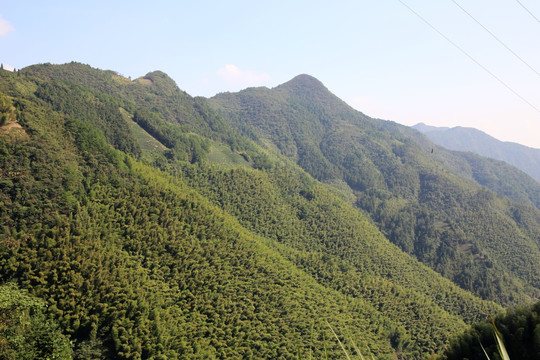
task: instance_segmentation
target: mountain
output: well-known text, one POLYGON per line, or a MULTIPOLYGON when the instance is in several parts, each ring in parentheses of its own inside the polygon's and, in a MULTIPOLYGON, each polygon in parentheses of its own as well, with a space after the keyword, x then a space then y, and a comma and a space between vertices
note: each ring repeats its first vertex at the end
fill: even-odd
POLYGON ((442 131, 450 129, 449 127, 437 127, 428 125, 424 123, 419 123, 415 125, 412 127, 424 134, 431 131, 435 131, 440 130, 442 131))
MULTIPOLYGON (((72 344, 73 359, 197 359, 284 358, 342 356, 342 351, 332 332, 336 332, 351 354, 356 347, 379 358, 422 358, 441 351, 452 337, 462 332, 470 323, 502 310, 501 306, 465 291, 390 243, 367 215, 349 202, 358 193, 350 191, 343 180, 330 186, 314 178, 288 158, 272 150, 269 136, 261 145, 236 129, 236 124, 219 114, 210 100, 188 96, 163 72, 153 72, 132 81, 111 72, 76 63, 61 65, 41 64, 22 69, 17 74, 0 71, 0 109, 3 121, 0 130, 0 282, 12 284, 0 287, 0 299, 22 292, 44 303, 45 314, 72 344)), ((307 76, 295 91, 312 87, 333 106, 343 104, 327 94, 317 81, 307 76)), ((526 302, 533 294, 524 281, 509 273, 522 295, 512 290, 511 295, 526 302)), ((18 343, 9 340, 0 349, 13 358, 22 357, 18 343)), ((520 205, 530 232, 535 232, 535 219, 520 205)), ((12 305, 26 317, 26 295, 12 305)), ((313 128, 306 141, 316 134, 319 127, 306 115, 304 125, 313 128)), ((0 333, 19 330, 15 323, 7 323, 0 333)), ((507 203, 489 192, 490 201, 507 203)), ((0 305, 1 318, 12 318, 0 305)), ((71 357, 61 346, 62 355, 62 359, 71 357)), ((253 89, 263 95, 272 90, 253 89)))
POLYGON ((502 142, 477 129, 464 127, 442 128, 430 126, 423 124, 418 124, 412 127, 424 134, 437 144, 452 150, 462 151, 466 151, 487 157, 503 161, 516 167, 526 173, 538 182, 540 182, 540 149, 532 148, 511 142, 502 142))
POLYGON ((300 166, 315 178, 332 186, 373 221, 386 237, 405 251, 468 291, 503 304, 513 304, 538 299, 540 287, 540 253, 538 232, 540 228, 540 185, 515 168, 477 156, 467 156, 438 147, 412 129, 392 122, 373 119, 351 108, 325 88, 319 81, 308 75, 301 75, 275 88, 254 88, 235 93, 222 93, 209 100, 210 104, 243 134, 270 150, 275 150, 300 166), (524 176, 531 181, 519 182, 524 176))

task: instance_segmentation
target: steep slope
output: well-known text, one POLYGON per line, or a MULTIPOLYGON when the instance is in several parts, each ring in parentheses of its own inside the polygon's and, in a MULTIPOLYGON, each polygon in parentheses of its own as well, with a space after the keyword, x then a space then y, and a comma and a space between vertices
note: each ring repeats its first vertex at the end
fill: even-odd
POLYGON ((539 205, 540 187, 527 188, 518 196, 524 196, 523 203, 499 196, 483 187, 475 180, 483 174, 492 175, 483 183, 504 195, 504 191, 514 188, 514 178, 500 172, 493 164, 479 157, 469 160, 450 152, 438 155, 439 149, 433 154, 409 134, 406 127, 389 122, 372 119, 354 110, 332 94, 317 80, 307 75, 301 75, 273 89, 261 88, 248 89, 235 94, 225 93, 210 99, 210 104, 247 136, 270 149, 275 149, 295 162, 314 177, 343 190, 356 206, 367 212, 387 237, 404 250, 461 286, 484 298, 507 304, 536 299, 540 293, 540 248, 539 243, 540 211, 531 205, 539 205), (467 168, 474 174, 469 180, 462 177, 467 168))
MULTIPOLYGON (((256 167, 265 166, 266 158, 263 154, 257 153, 250 142, 239 134, 207 105, 205 99, 192 97, 177 87, 174 81, 163 72, 155 71, 132 81, 112 71, 102 71, 83 64, 73 62, 63 65, 40 64, 21 69, 21 74, 46 80, 39 83, 36 95, 50 103, 58 110, 67 111, 59 107, 67 91, 82 91, 86 95, 81 95, 82 101, 71 96, 70 101, 76 104, 69 107, 81 109, 93 105, 89 99, 93 97, 106 98, 124 110, 121 114, 128 123, 136 122, 144 131, 137 130, 139 146, 144 146, 146 141, 154 142, 156 140, 169 150, 164 153, 167 158, 198 163, 212 151, 215 158, 240 156, 247 162, 256 167), (214 143, 224 143, 225 148, 214 143)), ((164 166, 163 152, 145 151, 145 159, 159 166, 164 166)))
POLYGON ((472 152, 476 154, 507 162, 525 172, 538 182, 540 182, 540 149, 536 149, 521 145, 516 143, 500 141, 477 129, 464 127, 444 128, 434 127, 423 124, 418 124, 412 127, 424 134, 437 144, 452 150, 472 152))
POLYGON ((102 71, 83 64, 73 62, 69 64, 61 65, 42 64, 30 66, 20 70, 21 74, 38 77, 42 79, 51 80, 46 82, 44 86, 54 85, 56 80, 60 80, 69 86, 81 86, 85 88, 94 90, 104 95, 111 95, 154 112, 159 109, 160 118, 167 122, 182 125, 184 130, 188 130, 207 137, 221 138, 222 134, 227 136, 234 137, 227 126, 219 117, 213 116, 202 98, 195 98, 180 90, 172 79, 162 71, 153 71, 140 78, 131 81, 112 71, 102 71))
MULTIPOLYGON (((208 163, 203 155, 199 158, 170 156, 171 150, 193 148, 192 140, 179 124, 164 120, 170 107, 163 105, 152 111, 124 94, 57 78, 51 80, 34 72, 31 76, 0 72, 0 90, 10 117, 20 128, 0 129, 0 219, 0 280, 13 281, 48 303, 48 311, 74 343, 76 359, 197 358, 297 358, 297 353, 320 357, 327 346, 332 358, 341 352, 324 321, 328 320, 337 331, 354 340, 364 353, 372 353, 381 358, 393 358, 397 352, 417 359, 441 350, 451 336, 465 329, 465 323, 501 310, 496 304, 485 302, 460 289, 396 248, 357 210, 327 188, 281 157, 271 155, 237 134, 233 136, 245 144, 244 163, 231 170, 208 163), (167 150, 141 146, 140 139, 152 137, 152 132, 132 131, 137 112, 152 122, 149 129, 171 143, 167 150), (117 127, 116 111, 126 121, 127 127, 117 127), (119 145, 118 136, 130 139, 129 146, 119 145), (146 163, 160 166, 166 173, 134 159, 138 156, 146 163), (153 162, 144 157, 153 152, 153 162), (119 128, 118 133, 104 127, 119 128)), ((194 133, 189 135, 235 152, 228 141, 194 133)), ((201 121, 217 116, 211 112, 202 112, 201 121)), ((204 122, 193 127, 208 128, 204 122)), ((147 90, 146 84, 133 84, 147 90)))
POLYGON ((48 302, 48 309, 75 342, 77 358, 105 358, 293 358, 297 349, 307 353, 311 347, 319 351, 323 349, 321 324, 305 321, 323 313, 339 329, 363 327, 375 350, 383 356, 391 353, 390 343, 369 324, 379 316, 361 301, 351 304, 345 297, 319 285, 266 246, 263 239, 244 230, 236 222, 182 183, 141 164, 112 149, 98 130, 79 120, 69 119, 34 100, 20 99, 19 121, 32 136, 27 138, 2 135, 2 174, 0 211, 3 219, 0 264, 2 281, 14 280, 48 302))

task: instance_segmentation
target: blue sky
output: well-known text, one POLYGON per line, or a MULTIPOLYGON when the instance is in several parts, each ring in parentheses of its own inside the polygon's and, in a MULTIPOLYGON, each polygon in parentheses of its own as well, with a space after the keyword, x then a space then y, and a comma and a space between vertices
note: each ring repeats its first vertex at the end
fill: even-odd
MULTIPOLYGON (((480 129, 500 139, 540 148, 540 110, 540 87, 540 77, 504 48, 450 0, 402 0, 529 103, 522 100, 418 18, 398 0, 368 1, 259 1, 80 1, 26 1, 4 1, 0 8, 0 62, 18 68, 38 63, 61 63, 76 61, 136 78, 154 70, 166 71, 188 94, 210 97, 219 92, 235 91, 252 86, 274 87, 301 73, 307 73, 321 80, 333 93, 367 115, 410 125, 422 122, 438 126, 468 126, 480 129)), ((531 66, 540 73, 540 23, 514 0, 455 0, 531 66)), ((540 19, 540 2, 536 0, 520 0, 536 17, 540 19)))

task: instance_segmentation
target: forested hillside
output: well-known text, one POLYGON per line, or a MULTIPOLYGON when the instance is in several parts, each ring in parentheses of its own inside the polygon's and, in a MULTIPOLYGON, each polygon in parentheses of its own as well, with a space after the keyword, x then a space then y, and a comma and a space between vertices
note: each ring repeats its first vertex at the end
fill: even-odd
POLYGON ((536 149, 511 142, 506 142, 500 141, 477 129, 464 127, 444 128, 435 127, 422 124, 418 124, 412 127, 421 132, 434 142, 448 149, 462 151, 467 151, 484 156, 503 161, 513 165, 526 173, 538 182, 540 182, 540 149, 536 149))
POLYGON ((514 304, 539 298, 540 291, 540 210, 540 186, 518 170, 477 156, 454 153, 438 147, 412 129, 391 122, 372 119, 354 110, 332 94, 317 80, 307 75, 301 75, 273 89, 254 88, 235 93, 220 94, 210 100, 211 104, 240 131, 261 145, 278 151, 292 160, 317 179, 340 189, 353 204, 370 216, 386 237, 402 249, 462 287, 486 299, 494 300, 502 304, 514 304), (519 182, 524 176, 530 182, 519 182))
MULTIPOLYGON (((337 152, 321 166, 325 153, 314 145, 319 135, 334 120, 321 113, 320 122, 314 122, 305 104, 314 112, 321 105, 308 99, 294 105, 302 121, 291 121, 293 140, 286 140, 287 127, 282 127, 288 93, 252 108, 251 120, 263 113, 273 118, 256 128, 225 118, 218 112, 237 110, 238 103, 194 98, 181 91, 167 75, 157 71, 132 81, 112 72, 74 63, 63 65, 36 65, 14 73, 0 70, 0 318, 9 319, 14 308, 26 323, 4 322, 0 355, 8 359, 50 357, 66 359, 155 359, 326 358, 343 358, 343 352, 328 325, 336 331, 349 353, 360 352, 380 359, 423 358, 441 352, 453 337, 465 330, 470 323, 503 310, 498 304, 477 298, 399 249, 384 234, 397 243, 409 219, 413 219, 413 234, 424 228, 426 254, 443 254, 444 265, 453 270, 466 263, 471 287, 499 303, 526 302, 536 296, 537 211, 530 205, 511 201, 449 173, 433 159, 400 170, 414 178, 416 166, 426 168, 415 189, 386 177, 396 159, 390 157, 386 173, 357 147, 349 150, 362 157, 365 167, 346 169, 340 165, 341 157, 358 162, 358 158, 337 152), (483 232, 494 241, 476 243, 478 218, 493 216, 483 232), (497 263, 503 237, 513 245, 506 248, 507 263, 497 263), (407 214, 391 236, 384 215, 392 221, 407 214), (359 204, 370 204, 382 214, 379 218, 358 208, 359 204), (442 201, 453 204, 438 215, 430 206, 442 201), (453 258, 440 249, 450 248, 459 239, 453 258), (47 346, 19 346, 26 341, 47 346), (28 330, 41 319, 44 326, 28 330), (35 348, 43 349, 41 354, 31 357, 35 348), (58 337, 43 336, 44 329, 58 337), (341 177, 322 176, 340 172, 341 177), (426 204, 412 201, 427 198, 426 204), (489 203, 488 210, 476 214, 489 203)), ((371 150, 385 154, 387 143, 394 135, 368 118, 361 118, 366 129, 378 129, 371 150)), ((414 142, 403 140, 405 153, 423 152, 414 142)), ((354 121, 348 129, 336 129, 335 134, 357 135, 354 121)), ((341 115, 331 96, 325 106, 341 115)), ((274 90, 251 89, 264 95, 274 90)), ((327 141, 328 149, 338 145, 327 141)))
POLYGON ((479 184, 486 187, 498 194, 516 201, 534 206, 540 209, 540 184, 524 172, 505 162, 485 157, 469 152, 450 150, 437 145, 431 141, 425 136, 420 134, 412 128, 399 125, 392 122, 382 122, 382 124, 392 132, 396 132, 417 143, 420 147, 426 151, 435 150, 430 155, 451 172, 467 179, 473 180, 479 184))

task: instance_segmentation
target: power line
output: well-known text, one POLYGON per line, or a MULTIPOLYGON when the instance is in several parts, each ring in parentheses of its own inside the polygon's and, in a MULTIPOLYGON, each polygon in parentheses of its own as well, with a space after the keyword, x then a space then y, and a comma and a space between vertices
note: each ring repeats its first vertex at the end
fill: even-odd
POLYGON ((540 113, 540 109, 539 109, 521 95, 493 73, 474 58, 458 45, 445 35, 429 22, 413 9, 401 0, 397 0, 436 32, 456 48, 490 75, 505 87, 535 110, 540 113))
POLYGON ((466 10, 458 3, 454 0, 450 0, 472 19, 487 32, 496 40, 509 51, 524 64, 528 67, 540 77, 540 73, 529 64, 522 58, 511 49, 502 41, 494 34, 482 24, 472 15, 466 10))
POLYGON ((524 5, 518 0, 515 1, 518 2, 521 7, 527 11, 536 21, 540 23, 540 20, 524 5))

